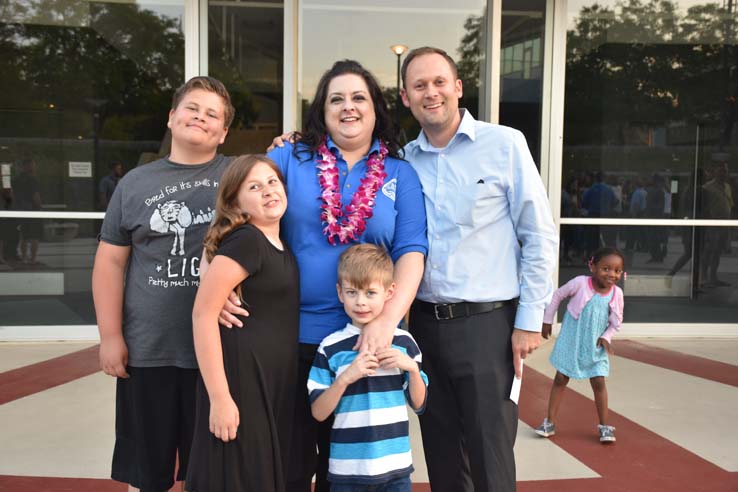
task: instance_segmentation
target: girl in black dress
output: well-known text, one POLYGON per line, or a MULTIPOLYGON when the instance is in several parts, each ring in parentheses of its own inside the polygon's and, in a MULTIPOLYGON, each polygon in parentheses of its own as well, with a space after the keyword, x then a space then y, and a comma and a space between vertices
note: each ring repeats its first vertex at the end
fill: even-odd
POLYGON ((286 459, 290 439, 296 377, 299 304, 298 270, 294 257, 279 238, 279 223, 287 205, 283 179, 276 165, 265 156, 240 156, 232 162, 220 180, 215 217, 205 240, 205 255, 209 263, 207 274, 203 276, 194 305, 193 316, 194 345, 201 373, 195 430, 185 489, 191 492, 283 491, 286 459), (227 297, 234 289, 252 305, 243 328, 230 329, 218 325, 218 315, 227 297))

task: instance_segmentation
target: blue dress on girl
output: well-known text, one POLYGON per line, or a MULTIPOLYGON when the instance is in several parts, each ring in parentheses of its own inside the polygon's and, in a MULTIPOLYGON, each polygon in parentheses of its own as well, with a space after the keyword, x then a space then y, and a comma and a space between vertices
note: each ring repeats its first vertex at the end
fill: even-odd
POLYGON ((610 302, 615 292, 615 287, 606 295, 595 293, 585 306, 577 319, 567 310, 564 316, 562 327, 550 357, 550 362, 561 373, 571 378, 582 379, 609 375, 609 360, 607 352, 603 346, 597 346, 598 340, 607 329, 610 310, 610 302))

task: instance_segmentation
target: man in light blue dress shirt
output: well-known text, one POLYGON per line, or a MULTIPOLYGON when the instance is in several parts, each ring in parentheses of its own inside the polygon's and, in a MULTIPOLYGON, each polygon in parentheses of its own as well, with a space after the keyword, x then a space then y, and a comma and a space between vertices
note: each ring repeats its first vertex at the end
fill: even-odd
POLYGON ((513 450, 517 428, 518 408, 509 398, 514 373, 521 375, 523 359, 540 345, 543 311, 553 292, 553 274, 558 254, 558 237, 545 190, 522 133, 510 128, 477 121, 457 104, 463 92, 454 61, 444 52, 435 48, 420 48, 409 52, 402 67, 403 101, 423 127, 418 139, 406 146, 406 157, 420 176, 427 211, 429 247, 423 279, 410 315, 410 329, 424 354, 424 366, 430 379, 428 406, 420 424, 431 485, 434 492, 515 491, 515 466, 513 450))

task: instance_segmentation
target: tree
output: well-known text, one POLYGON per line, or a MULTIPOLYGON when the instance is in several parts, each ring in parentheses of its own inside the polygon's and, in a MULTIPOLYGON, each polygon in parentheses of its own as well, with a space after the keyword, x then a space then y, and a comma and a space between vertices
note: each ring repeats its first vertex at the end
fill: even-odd
POLYGON ((735 43, 735 14, 715 4, 692 7, 682 14, 678 9, 676 2, 661 0, 630 0, 617 2, 613 9, 596 5, 582 8, 567 36, 566 99, 577 103, 568 104, 565 119, 565 138, 567 144, 587 143, 592 144, 623 143, 632 124, 663 126, 670 122, 684 121, 694 124, 701 121, 717 121, 726 110, 726 101, 735 97, 738 86, 737 72, 728 68, 737 66, 735 43), (708 86, 716 90, 705 90, 708 86))

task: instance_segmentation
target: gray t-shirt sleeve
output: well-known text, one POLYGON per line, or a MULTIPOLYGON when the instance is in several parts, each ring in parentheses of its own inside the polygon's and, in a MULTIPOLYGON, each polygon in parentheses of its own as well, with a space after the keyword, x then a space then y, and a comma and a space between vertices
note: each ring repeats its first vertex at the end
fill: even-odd
POLYGON ((125 194, 125 190, 128 180, 122 180, 114 192, 106 210, 105 216, 101 230, 100 239, 105 242, 119 246, 130 246, 132 243, 131 231, 126 228, 124 224, 124 209, 123 198, 125 194))

